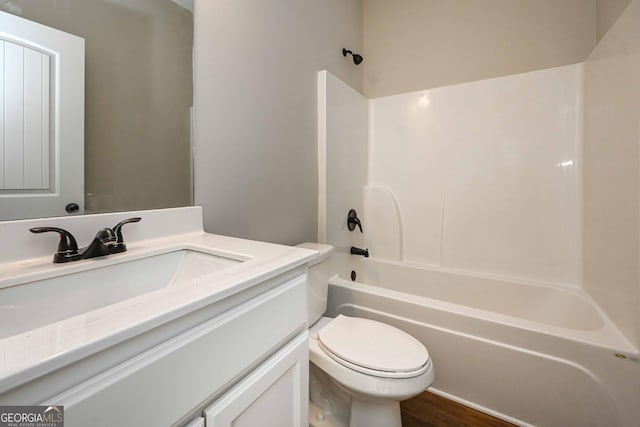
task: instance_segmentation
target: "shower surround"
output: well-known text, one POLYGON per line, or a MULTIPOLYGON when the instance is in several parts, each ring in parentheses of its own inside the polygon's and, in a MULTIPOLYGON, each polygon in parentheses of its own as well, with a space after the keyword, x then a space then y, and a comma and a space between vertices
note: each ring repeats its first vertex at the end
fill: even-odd
POLYGON ((365 190, 365 217, 370 223, 368 239, 373 255, 414 264, 540 281, 573 287, 579 283, 580 233, 580 187, 583 64, 569 66, 370 100, 370 123, 368 184, 365 190), (400 236, 392 245, 377 245, 381 241, 389 242, 393 236, 400 236))
POLYGON ((330 310, 381 319, 418 335, 441 366, 432 390, 522 425, 638 425, 640 419, 640 287, 639 283, 640 181, 640 0, 634 0, 584 63, 369 100, 326 72, 319 74, 319 240, 335 245, 341 275, 331 280, 330 310), (492 357, 482 359, 488 375, 460 376, 477 357, 477 342, 490 344, 492 357), (355 207, 363 224, 364 233, 347 231, 346 213, 355 207), (527 372, 549 365, 536 378, 536 392, 522 394, 527 372), (371 258, 357 260, 347 254, 351 245, 370 249, 371 258), (551 409, 549 397, 562 388, 558 406, 551 409), (584 323, 584 313, 597 313, 598 322, 584 323), (563 382, 545 389, 543 377, 563 382), (580 304, 564 304, 566 295, 573 295, 580 304), (357 275, 356 283, 349 286, 352 269, 357 275), (559 316, 569 323, 553 324, 559 316), (579 372, 582 380, 574 381, 572 376, 579 372), (540 419, 540 408, 550 409, 540 419))

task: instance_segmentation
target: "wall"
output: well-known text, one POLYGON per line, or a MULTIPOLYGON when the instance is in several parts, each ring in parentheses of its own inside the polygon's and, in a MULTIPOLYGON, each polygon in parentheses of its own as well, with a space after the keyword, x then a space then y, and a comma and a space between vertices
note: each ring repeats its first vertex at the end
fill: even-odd
POLYGON ((582 65, 561 67, 370 100, 369 172, 368 186, 365 190, 365 221, 376 224, 368 230, 367 237, 373 255, 415 264, 573 286, 580 285, 580 169, 582 65))
POLYGON ((377 97, 559 66, 584 61, 595 45, 596 8, 594 0, 485 0, 481 1, 465 0, 363 0, 364 30, 364 93, 369 97, 377 97))
POLYGON ((629 4, 631 0, 596 0, 596 43, 599 43, 600 41, 608 31, 615 23, 619 17, 629 4))
POLYGON ((191 204, 190 108, 193 104, 192 68, 193 14, 169 1, 143 0, 132 2, 121 0, 99 1, 73 0, 13 0, 2 5, 16 15, 86 38, 85 165, 85 205, 88 213, 182 206, 191 204))
POLYGON ((312 0, 310 4, 312 8, 312 22, 308 25, 315 28, 313 32, 313 48, 307 47, 307 51, 315 57, 316 70, 329 70, 334 75, 357 91, 362 92, 362 68, 355 66, 350 57, 345 58, 342 54, 342 47, 358 52, 362 51, 363 28, 362 5, 362 0, 312 0))
POLYGON ((584 250, 584 286, 617 325, 636 345, 640 344, 639 236, 640 230, 639 196, 640 138, 640 0, 634 0, 604 37, 585 63, 585 124, 584 147, 584 250))
POLYGON ((361 71, 341 55, 341 49, 346 46, 361 50, 361 0, 302 1, 296 0, 241 0, 228 2, 199 0, 195 5, 195 43, 196 113, 195 203, 203 206, 206 231, 279 243, 293 244, 317 239, 318 178, 316 136, 316 72, 322 66, 359 88, 361 71))

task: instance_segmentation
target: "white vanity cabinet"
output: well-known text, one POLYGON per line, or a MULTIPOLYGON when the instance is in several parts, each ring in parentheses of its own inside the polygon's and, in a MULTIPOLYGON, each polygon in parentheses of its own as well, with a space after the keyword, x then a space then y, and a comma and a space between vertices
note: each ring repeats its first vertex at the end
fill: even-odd
POLYGON ((283 279, 263 292, 99 374, 47 399, 45 404, 64 405, 66 427, 146 426, 201 425, 202 421, 199 417, 204 413, 207 426, 270 426, 301 426, 307 424, 308 372, 306 273, 300 268, 298 275, 285 274, 283 279))

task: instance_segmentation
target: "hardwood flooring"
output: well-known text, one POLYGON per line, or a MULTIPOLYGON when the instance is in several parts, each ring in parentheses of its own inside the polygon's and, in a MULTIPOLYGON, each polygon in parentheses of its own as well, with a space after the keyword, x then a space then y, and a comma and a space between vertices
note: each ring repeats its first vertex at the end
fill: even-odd
POLYGON ((463 405, 444 398, 429 392, 425 392, 413 398, 402 402, 401 403, 401 409, 402 423, 403 427, 514 427, 515 425, 463 405))

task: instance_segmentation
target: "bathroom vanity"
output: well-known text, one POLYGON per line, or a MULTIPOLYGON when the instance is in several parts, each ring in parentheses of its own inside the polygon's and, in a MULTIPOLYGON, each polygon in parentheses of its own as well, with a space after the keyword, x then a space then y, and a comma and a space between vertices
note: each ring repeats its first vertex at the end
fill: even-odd
POLYGON ((19 244, 10 252, 0 252, 0 405, 63 405, 65 426, 184 426, 266 426, 302 426, 307 424, 308 390, 307 263, 317 255, 314 251, 203 233, 200 207, 182 208, 0 223, 0 232, 19 244), (81 244, 90 241, 95 231, 135 215, 144 219, 124 230, 128 252, 63 264, 51 263, 57 236, 29 235, 28 228, 36 226, 57 226, 72 232, 81 244))

